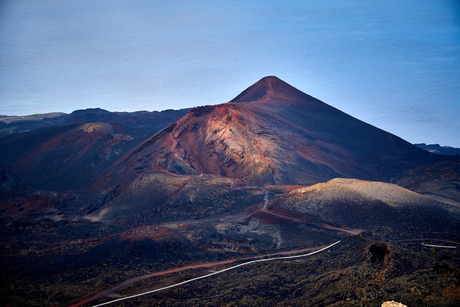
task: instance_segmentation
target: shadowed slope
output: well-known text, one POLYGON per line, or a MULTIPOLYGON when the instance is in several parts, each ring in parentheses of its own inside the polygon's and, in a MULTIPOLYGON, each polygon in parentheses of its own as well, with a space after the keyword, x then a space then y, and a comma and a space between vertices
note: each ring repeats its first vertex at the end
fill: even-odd
POLYGON ((329 166, 336 164, 333 168, 335 169, 341 161, 332 161, 335 159, 340 160, 342 155, 351 155, 353 162, 359 164, 358 168, 364 169, 366 174, 341 173, 345 177, 356 177, 354 178, 387 180, 394 174, 390 168, 394 166, 406 168, 413 166, 412 162, 429 157, 430 155, 398 137, 359 120, 300 91, 275 77, 265 77, 233 100, 246 101, 251 108, 265 111, 265 113, 274 114, 290 122, 292 126, 301 127, 305 133, 300 136, 310 140, 301 145, 302 149, 309 148, 316 151, 315 155, 321 156, 320 161, 329 166), (267 91, 262 100, 251 100, 253 92, 258 92, 265 87, 267 91), (373 176, 369 172, 376 172, 373 176))
POLYGON ((71 125, 63 127, 53 127, 40 129, 27 133, 7 136, 0 140, 1 146, 10 149, 0 154, 0 160, 9 163, 13 172, 21 178, 25 184, 34 188, 57 191, 86 188, 112 165, 115 161, 146 137, 135 139, 129 135, 135 135, 138 131, 115 124, 96 122, 98 123, 89 123, 79 126, 71 125))

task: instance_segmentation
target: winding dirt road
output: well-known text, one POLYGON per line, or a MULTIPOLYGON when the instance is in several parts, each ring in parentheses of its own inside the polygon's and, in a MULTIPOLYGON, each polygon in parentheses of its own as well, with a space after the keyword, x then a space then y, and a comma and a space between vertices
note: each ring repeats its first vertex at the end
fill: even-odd
MULTIPOLYGON (((126 286, 147 278, 157 276, 165 275, 169 274, 183 271, 191 269, 202 268, 206 268, 232 263, 238 261, 253 259, 257 259, 274 256, 281 255, 296 255, 298 256, 293 257, 301 257, 307 255, 297 255, 301 253, 312 251, 316 251, 323 250, 327 248, 332 247, 332 245, 327 246, 322 246, 300 249, 288 251, 283 251, 250 257, 239 258, 231 259, 223 261, 199 264, 186 266, 167 270, 153 273, 141 276, 128 279, 122 283, 112 288, 105 291, 101 292, 94 296, 69 306, 70 307, 76 307, 92 301, 101 297, 118 295, 116 291, 126 286)), ((285 257, 278 257, 273 259, 271 260, 282 259, 285 257)), ((158 291, 166 288, 156 289, 158 291)), ((265 258, 261 261, 267 261, 265 258)), ((255 261, 251 261, 252 264, 255 261)), ((207 276, 212 276, 208 274, 207 276)))
POLYGON ((341 240, 326 246, 313 248, 308 248, 262 255, 251 257, 234 259, 218 262, 193 265, 188 266, 154 273, 130 279, 127 280, 119 285, 80 302, 69 306, 72 307, 80 306, 84 304, 105 296, 116 294, 115 291, 125 286, 146 278, 182 271, 195 268, 211 267, 213 266, 231 263, 240 260, 244 260, 257 258, 258 259, 242 263, 237 265, 188 280, 164 287, 152 290, 129 296, 92 306, 93 307, 105 306, 113 303, 161 291, 175 287, 201 279, 209 277, 244 266, 259 262, 264 262, 278 260, 285 260, 309 256, 326 250, 340 243, 341 240), (315 250, 307 254, 295 255, 282 257, 264 258, 268 256, 293 254, 312 250, 315 250))

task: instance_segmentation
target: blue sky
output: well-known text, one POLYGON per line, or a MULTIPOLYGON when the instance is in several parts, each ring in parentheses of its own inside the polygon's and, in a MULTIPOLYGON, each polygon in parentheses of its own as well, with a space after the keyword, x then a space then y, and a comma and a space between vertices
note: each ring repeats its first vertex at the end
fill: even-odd
POLYGON ((422 142, 460 147, 460 6, 458 1, 405 0, 369 1, 326 0, 322 1, 267 1, 103 0, 2 0, 0 4, 0 114, 15 115, 61 111, 68 113, 77 109, 98 107, 113 111, 159 110, 182 108, 226 102, 264 76, 275 75, 301 90, 353 116, 399 136, 413 143, 422 142))

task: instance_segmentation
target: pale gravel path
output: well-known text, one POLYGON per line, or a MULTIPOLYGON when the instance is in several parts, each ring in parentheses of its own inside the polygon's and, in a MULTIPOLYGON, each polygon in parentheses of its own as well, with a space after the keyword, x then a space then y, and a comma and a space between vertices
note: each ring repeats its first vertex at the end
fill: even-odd
POLYGON ((329 249, 342 241, 340 240, 320 249, 307 254, 298 255, 292 256, 280 257, 264 259, 259 259, 240 264, 238 265, 215 272, 205 275, 188 280, 175 284, 161 288, 152 290, 134 295, 129 296, 121 298, 111 301, 92 306, 93 307, 98 307, 108 305, 117 302, 138 297, 157 292, 172 288, 201 279, 202 279, 226 272, 240 267, 259 262, 264 262, 278 260, 283 260, 292 259, 309 256, 323 251, 329 249))

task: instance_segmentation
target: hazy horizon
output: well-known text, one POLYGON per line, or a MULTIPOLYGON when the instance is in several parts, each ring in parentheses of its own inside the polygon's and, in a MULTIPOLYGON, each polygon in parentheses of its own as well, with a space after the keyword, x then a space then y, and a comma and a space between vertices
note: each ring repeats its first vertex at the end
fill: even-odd
POLYGON ((207 1, 114 1, 107 0, 70 2, 55 0, 36 1, 26 0, 8 0, 0 2, 0 115, 23 115, 52 112, 71 112, 78 109, 100 108, 112 111, 127 111, 176 109, 227 102, 264 76, 275 75, 300 90, 359 119, 399 136, 412 143, 424 143, 460 147, 458 135, 460 128, 460 18, 458 1, 346 1, 241 1, 221 2, 207 1))

